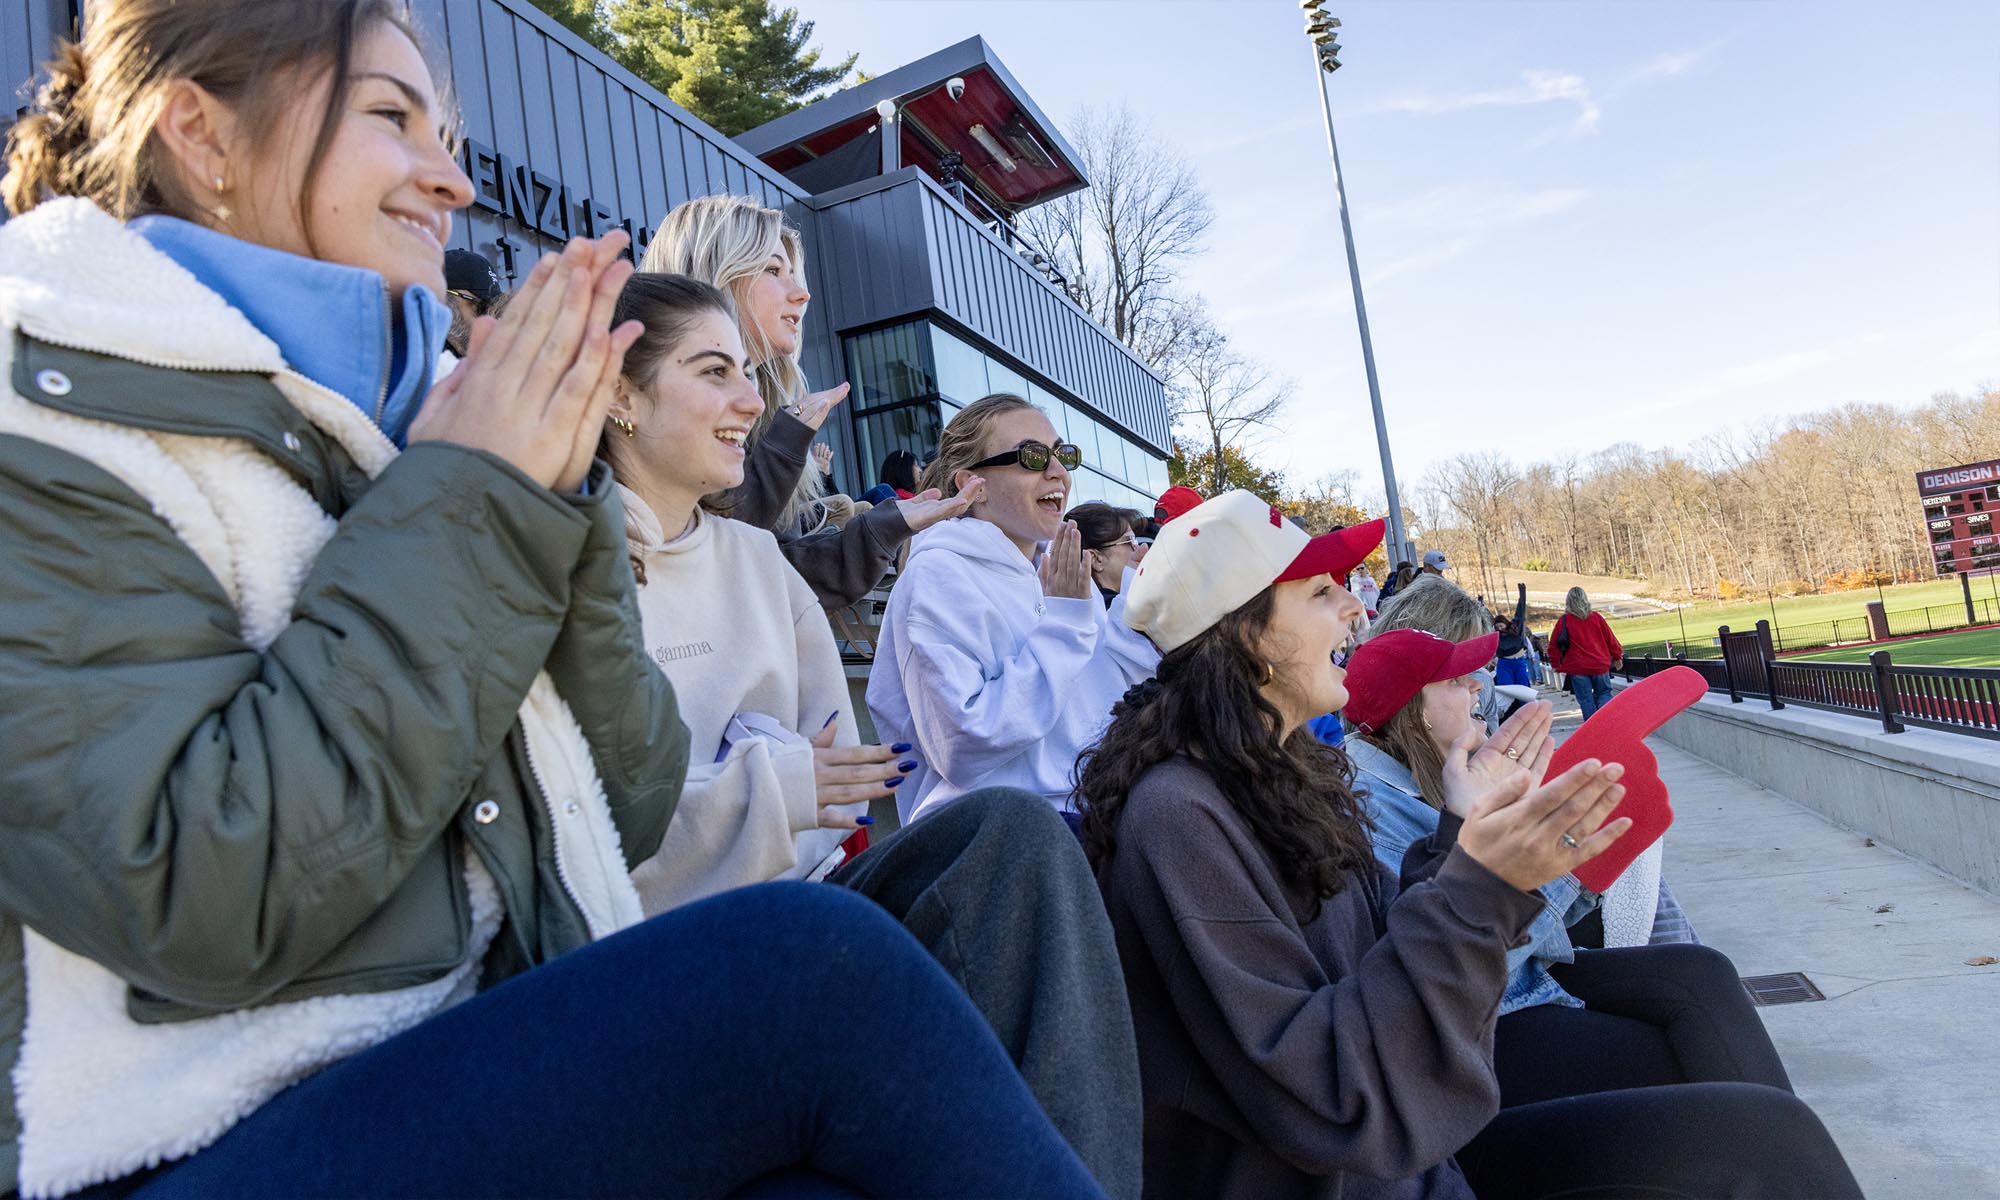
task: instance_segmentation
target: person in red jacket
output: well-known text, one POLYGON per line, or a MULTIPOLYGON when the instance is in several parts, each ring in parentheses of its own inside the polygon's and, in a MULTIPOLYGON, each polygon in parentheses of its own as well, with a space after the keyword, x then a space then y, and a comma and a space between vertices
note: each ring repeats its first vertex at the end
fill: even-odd
POLYGON ((1569 677, 1571 689, 1577 697, 1584 719, 1589 719, 1610 697, 1609 670, 1622 661, 1623 647, 1601 614, 1595 613, 1583 587, 1572 587, 1565 597, 1565 612, 1552 631, 1548 643, 1550 663, 1569 677))

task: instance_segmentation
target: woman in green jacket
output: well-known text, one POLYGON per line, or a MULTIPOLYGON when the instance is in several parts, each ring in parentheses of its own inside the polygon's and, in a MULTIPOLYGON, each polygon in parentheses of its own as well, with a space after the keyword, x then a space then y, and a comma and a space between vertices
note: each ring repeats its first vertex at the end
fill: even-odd
POLYGON ((465 362, 441 384, 429 379, 445 330, 441 249, 472 191, 439 132, 451 123, 401 5, 382 0, 281 4, 231 0, 100 0, 12 139, 0 236, 0 612, 0 1064, 14 1085, 0 1108, 0 1192, 158 1195, 724 1194, 772 1172, 801 1166, 879 1192, 1095 1191, 970 1007, 917 945, 871 905, 829 889, 751 888, 645 923, 627 870, 659 847, 686 770, 687 742, 668 683, 644 657, 615 488, 592 452, 634 324, 611 330, 624 239, 581 240, 537 264, 501 321, 478 321, 465 362), (849 1052, 799 1012, 924 1016, 924 1038, 849 1052), (975 1143, 957 1112, 993 1114, 975 1143), (918 1154, 881 1144, 892 1127, 918 1154))

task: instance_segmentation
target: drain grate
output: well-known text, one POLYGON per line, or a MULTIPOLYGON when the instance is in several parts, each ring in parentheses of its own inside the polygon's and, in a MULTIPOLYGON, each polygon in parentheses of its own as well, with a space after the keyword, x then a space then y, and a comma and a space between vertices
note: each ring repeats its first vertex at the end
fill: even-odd
POLYGON ((1802 973, 1792 972, 1741 978, 1741 982, 1755 1005, 1762 1007, 1825 1000, 1824 994, 1802 973))

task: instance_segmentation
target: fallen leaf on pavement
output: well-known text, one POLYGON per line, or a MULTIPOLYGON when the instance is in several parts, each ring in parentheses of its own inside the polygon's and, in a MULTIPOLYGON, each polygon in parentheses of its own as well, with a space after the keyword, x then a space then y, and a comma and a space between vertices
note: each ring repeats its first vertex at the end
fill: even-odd
POLYGON ((1966 965, 1977 966, 1989 966, 2000 964, 2000 959, 1990 955, 1983 955, 1966 960, 1966 965))
POLYGON ((1864 838, 1864 847, 1872 847, 1876 845, 1872 838, 1864 838))
POLYGON ((1894 908, 1893 904, 1883 904, 1873 909, 1873 911, 1878 914, 1890 913, 1894 908))

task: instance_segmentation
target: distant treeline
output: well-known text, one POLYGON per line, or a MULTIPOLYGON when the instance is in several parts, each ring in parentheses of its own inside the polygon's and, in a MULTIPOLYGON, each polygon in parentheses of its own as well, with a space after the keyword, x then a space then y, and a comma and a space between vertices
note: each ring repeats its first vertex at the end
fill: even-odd
POLYGON ((1757 435, 1707 437, 1685 453, 1621 443, 1592 456, 1568 456, 1522 468, 1496 453, 1465 454, 1446 461, 1425 477, 1410 500, 1424 545, 1444 547, 1457 564, 1484 575, 1491 595, 1501 567, 1645 578, 1656 590, 1726 597, 1737 589, 1808 591, 1854 585, 1859 578, 1924 579, 1935 574, 1914 477, 1919 470, 2000 457, 2000 390, 1985 386, 1976 394, 1940 393, 1916 410, 1859 404, 1798 417, 1757 435))

